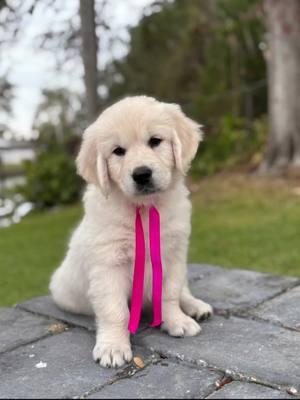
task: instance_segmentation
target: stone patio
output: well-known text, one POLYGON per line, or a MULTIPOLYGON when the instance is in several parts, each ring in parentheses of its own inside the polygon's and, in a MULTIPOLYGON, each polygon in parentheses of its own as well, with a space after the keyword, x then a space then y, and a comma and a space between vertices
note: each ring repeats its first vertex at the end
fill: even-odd
POLYGON ((0 398, 87 398, 91 399, 112 398, 194 398, 223 399, 253 398, 268 399, 300 398, 300 279, 268 275, 244 270, 231 270, 205 265, 191 265, 189 270, 192 292, 214 306, 216 313, 212 319, 202 324, 202 332, 200 337, 177 339, 145 326, 132 338, 134 355, 143 361, 144 366, 134 362, 118 370, 101 368, 92 361, 92 351, 94 343, 94 321, 89 318, 65 313, 57 309, 49 297, 36 298, 21 304, 14 308, 0 308, 0 398))

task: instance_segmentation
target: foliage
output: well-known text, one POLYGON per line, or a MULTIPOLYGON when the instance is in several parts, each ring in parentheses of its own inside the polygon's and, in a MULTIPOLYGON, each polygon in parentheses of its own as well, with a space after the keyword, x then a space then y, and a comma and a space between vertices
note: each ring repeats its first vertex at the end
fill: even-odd
POLYGON ((13 99, 13 87, 9 80, 8 80, 6 76, 2 77, 0 75, 0 115, 1 119, 0 126, 0 137, 2 136, 4 132, 8 130, 7 124, 4 122, 6 118, 5 119, 6 116, 11 114, 11 103, 13 99))
POLYGON ((54 90, 46 89, 42 90, 42 99, 35 113, 33 124, 33 129, 37 131, 39 139, 42 135, 47 136, 51 135, 51 129, 58 142, 62 142, 69 134, 71 132, 74 134, 79 135, 83 130, 86 124, 85 110, 85 106, 81 96, 76 93, 66 89, 67 88, 59 88, 54 90))
POLYGON ((26 182, 24 186, 19 189, 26 199, 35 203, 40 207, 49 207, 60 204, 68 204, 78 200, 80 194, 81 182, 77 175, 74 161, 78 148, 80 140, 79 134, 85 120, 83 114, 80 98, 76 98, 75 95, 64 90, 52 91, 48 90, 43 92, 44 98, 37 111, 34 123, 34 128, 38 135, 38 139, 36 143, 36 158, 32 161, 27 161, 24 163, 26 182))
POLYGON ((13 87, 12 85, 7 78, 8 77, 0 77, 0 110, 5 113, 10 114, 12 110, 11 109, 11 102, 13 98, 13 87))
POLYGON ((128 54, 122 59, 113 63, 108 70, 110 74, 109 87, 109 100, 111 101, 127 94, 136 94, 145 93, 167 101, 180 103, 187 114, 204 124, 207 135, 207 139, 200 152, 201 156, 195 163, 194 173, 210 174, 222 168, 251 159, 262 143, 256 132, 251 133, 252 121, 266 114, 266 68, 260 45, 263 39, 264 29, 258 1, 238 0, 211 2, 204 0, 161 0, 155 2, 136 27, 130 30, 130 46, 128 54))
POLYGON ((249 122, 245 118, 235 117, 229 114, 224 116, 220 121, 216 132, 205 137, 204 142, 200 145, 200 149, 196 158, 192 166, 192 173, 194 176, 201 175, 211 175, 219 171, 229 169, 246 164, 250 164, 250 167, 255 167, 260 161, 262 157, 261 153, 266 141, 267 135, 267 124, 264 116, 256 120, 249 127, 249 122))
MULTIPOLYGON (((166 101, 180 103, 187 114, 205 125, 208 139, 203 148, 204 161, 195 164, 194 172, 211 173, 241 160, 230 152, 238 152, 242 141, 256 149, 257 138, 247 134, 252 120, 258 119, 267 112, 266 71, 263 53, 265 29, 259 0, 220 0, 216 1, 198 0, 156 0, 144 10, 144 14, 137 26, 130 28, 129 33, 128 53, 105 66, 105 70, 99 71, 99 90, 102 106, 109 104, 125 95, 145 93, 166 101), (239 143, 234 143, 236 137, 239 143)), ((55 54, 58 71, 77 71, 78 62, 81 58, 80 20, 77 9, 67 8, 57 0, 44 0, 40 2, 33 0, 26 2, 3 0, 0 4, 0 16, 5 22, 6 42, 13 37, 20 36, 27 16, 27 21, 42 10, 49 14, 49 19, 53 18, 53 24, 36 37, 35 44, 55 54), (61 18, 54 18, 58 13, 61 18)), ((45 136, 55 134, 60 144, 66 132, 80 133, 86 121, 84 104, 78 96, 64 88, 57 90, 47 90, 43 92, 44 99, 38 108, 33 128, 38 132, 40 142, 49 140, 45 136)), ((96 0, 95 5, 97 17, 97 33, 100 37, 100 49, 114 42, 109 24, 105 23, 109 3, 104 0, 96 0)), ((243 157, 248 160, 257 153, 243 157)))
POLYGON ((49 207, 60 204, 68 204, 78 200, 80 192, 80 181, 76 174, 76 171, 73 159, 67 154, 59 150, 55 152, 40 152, 34 161, 26 161, 24 164, 26 179, 25 187, 21 188, 21 192, 27 200, 35 203, 40 207, 49 207))
MULTIPOLYGON (((238 116, 245 114, 246 94, 252 84, 265 78, 265 64, 259 45, 263 37, 264 27, 258 11, 258 1, 237 0, 212 2, 204 0, 180 0, 170 1, 162 0, 156 2, 136 27, 130 30, 130 49, 125 57, 111 65, 110 70, 112 77, 109 90, 110 99, 121 97, 126 94, 145 93, 168 101, 180 103, 190 115, 202 121, 207 126, 214 126, 214 122, 225 113, 231 113, 238 116), (242 86, 244 93, 239 93, 242 86)), ((261 92, 253 105, 253 116, 265 110, 265 93, 261 92)))

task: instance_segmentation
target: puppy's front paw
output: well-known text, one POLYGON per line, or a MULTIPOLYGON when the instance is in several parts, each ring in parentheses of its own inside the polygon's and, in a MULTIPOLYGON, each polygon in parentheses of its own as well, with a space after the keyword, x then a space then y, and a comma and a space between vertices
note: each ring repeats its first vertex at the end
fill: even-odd
POLYGON ((111 368, 109 367, 117 368, 123 366, 126 362, 130 362, 132 358, 132 353, 131 349, 130 344, 114 343, 97 343, 93 351, 93 357, 95 362, 99 363, 102 367, 106 367, 111 368))
POLYGON ((207 319, 213 315, 213 308, 208 304, 200 300, 195 298, 191 298, 188 302, 187 300, 183 306, 183 311, 188 315, 194 318, 198 321, 202 321, 206 319, 207 319))
POLYGON ((166 331, 169 335, 177 337, 191 336, 195 336, 199 334, 201 331, 201 327, 190 317, 182 313, 176 317, 167 319, 167 320, 163 322, 162 326, 162 330, 166 331))

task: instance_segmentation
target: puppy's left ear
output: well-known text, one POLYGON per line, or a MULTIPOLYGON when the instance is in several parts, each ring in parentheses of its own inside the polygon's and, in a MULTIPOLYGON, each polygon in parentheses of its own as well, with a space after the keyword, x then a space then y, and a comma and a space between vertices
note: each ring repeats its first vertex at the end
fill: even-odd
POLYGON ((173 149, 176 167, 184 174, 188 171, 191 162, 195 156, 198 148, 199 143, 203 137, 203 133, 201 129, 202 126, 186 116, 181 109, 177 104, 166 104, 166 106, 174 124, 173 149))

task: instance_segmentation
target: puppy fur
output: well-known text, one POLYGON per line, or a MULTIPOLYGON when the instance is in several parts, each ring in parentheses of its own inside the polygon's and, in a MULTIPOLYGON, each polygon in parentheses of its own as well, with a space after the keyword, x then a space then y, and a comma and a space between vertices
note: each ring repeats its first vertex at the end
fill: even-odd
MULTIPOLYGON (((118 367, 132 359, 130 336, 127 328, 129 317, 129 303, 131 294, 135 248, 134 232, 135 210, 137 205, 141 207, 146 242, 148 245, 148 205, 155 205, 160 212, 163 271, 162 329, 173 336, 195 336, 202 330, 196 322, 213 314, 211 306, 192 296, 188 287, 186 275, 187 250, 190 227, 191 206, 188 191, 184 183, 184 176, 196 152, 202 133, 199 125, 184 115, 178 105, 160 102, 147 96, 137 96, 123 99, 104 111, 96 121, 84 132, 82 145, 77 160, 78 172, 88 183, 84 198, 84 217, 72 236, 66 257, 51 279, 50 288, 55 303, 64 310, 82 314, 95 315, 97 326, 96 343, 93 353, 94 360, 106 367, 118 367), (144 165, 152 171, 150 192, 139 191, 133 179, 133 170, 144 165), (151 146, 149 140, 154 137, 162 140, 157 146, 151 146), (114 153, 115 147, 120 147, 126 151, 122 156, 114 153)), ((152 291, 151 264, 147 245, 145 276, 144 307, 151 306, 152 291)))

